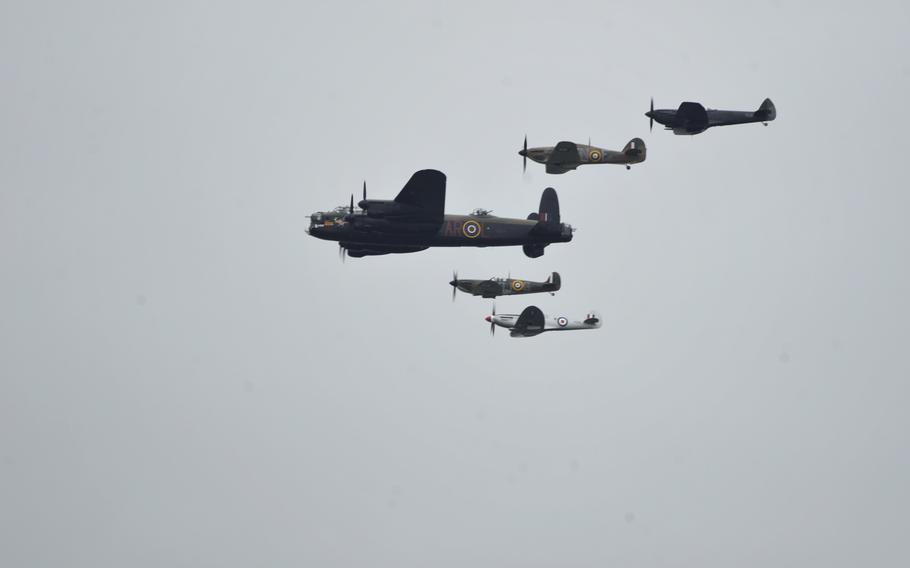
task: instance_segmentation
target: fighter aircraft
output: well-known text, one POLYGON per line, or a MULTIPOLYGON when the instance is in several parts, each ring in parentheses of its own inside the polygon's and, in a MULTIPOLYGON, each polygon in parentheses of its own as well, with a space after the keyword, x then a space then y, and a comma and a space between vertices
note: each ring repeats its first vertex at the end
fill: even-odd
POLYGON ((486 316, 485 320, 491 323, 490 332, 494 336, 496 326, 510 329, 510 337, 531 337, 544 332, 567 330, 597 329, 602 326, 600 316, 594 312, 587 314, 584 320, 570 320, 564 316, 548 317, 537 307, 532 305, 525 308, 520 315, 510 314, 497 315, 494 307, 491 315, 486 316))
POLYGON ((579 165, 594 164, 625 164, 627 170, 634 164, 642 162, 646 159, 646 147, 644 141, 639 138, 634 138, 628 142, 621 152, 599 148, 594 146, 565 141, 561 141, 554 147, 547 147, 527 148, 527 137, 525 137, 523 149, 518 152, 523 158, 523 170, 525 172, 528 158, 536 162, 546 164, 546 172, 552 174, 561 174, 576 169, 579 165))
POLYGON ((654 120, 664 125, 666 130, 671 130, 677 135, 696 135, 711 127, 719 126, 761 122, 765 125, 776 118, 776 109, 772 101, 767 97, 756 111, 736 111, 707 109, 698 102, 682 102, 677 110, 667 109, 654 110, 654 103, 652 97, 650 111, 644 114, 650 118, 650 127, 653 131, 654 120))
POLYGON ((501 295, 512 295, 548 292, 552 295, 561 288, 561 277, 556 271, 544 282, 536 282, 519 279, 505 278, 492 278, 487 280, 473 279, 458 279, 457 272, 453 272, 453 280, 449 283, 453 287, 451 299, 455 300, 456 292, 458 290, 485 298, 495 298, 501 295))
POLYGON ((442 172, 429 169, 416 172, 394 200, 367 200, 365 183, 361 202, 354 208, 353 194, 349 206, 342 206, 328 212, 318 212, 311 215, 308 233, 317 238, 339 242, 342 258, 347 254, 353 257, 418 252, 432 246, 454 247, 521 246, 528 257, 535 258, 543 256, 545 247, 552 243, 570 242, 574 232, 570 225, 561 223, 558 197, 553 187, 543 191, 538 212, 530 213, 526 219, 500 218, 483 209, 477 209, 469 215, 450 215, 444 213, 446 177, 442 172))

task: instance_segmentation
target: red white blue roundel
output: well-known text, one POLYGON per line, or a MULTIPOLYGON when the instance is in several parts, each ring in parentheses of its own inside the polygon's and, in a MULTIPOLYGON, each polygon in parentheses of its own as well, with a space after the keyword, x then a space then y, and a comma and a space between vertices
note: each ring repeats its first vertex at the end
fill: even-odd
POLYGON ((568 323, 568 319, 562 316, 561 316, 556 319, 557 324, 561 327, 565 327, 568 323))
POLYGON ((462 229, 464 236, 471 238, 475 238, 479 236, 481 232, 481 228, 479 223, 473 220, 468 220, 463 224, 462 229))

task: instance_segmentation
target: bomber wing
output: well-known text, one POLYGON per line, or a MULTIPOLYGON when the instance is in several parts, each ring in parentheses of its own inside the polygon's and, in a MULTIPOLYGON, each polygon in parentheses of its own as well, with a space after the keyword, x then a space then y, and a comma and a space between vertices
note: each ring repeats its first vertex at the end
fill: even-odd
POLYGON ((396 197, 394 201, 401 204, 418 207, 420 211, 417 215, 420 220, 442 223, 444 216, 445 197, 446 183, 446 176, 440 171, 428 169, 415 172, 408 182, 396 197))

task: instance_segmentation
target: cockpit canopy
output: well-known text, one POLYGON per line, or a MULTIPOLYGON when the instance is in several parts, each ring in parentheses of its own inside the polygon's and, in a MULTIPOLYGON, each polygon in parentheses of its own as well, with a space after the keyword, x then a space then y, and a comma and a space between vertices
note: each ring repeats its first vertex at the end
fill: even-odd
MULTIPOLYGON (((332 210, 324 212, 322 211, 316 212, 310 215, 310 226, 316 228, 338 224, 342 224, 346 221, 346 217, 350 214, 350 207, 346 205, 340 205, 332 210)), ((362 214, 362 210, 354 207, 354 215, 362 214)))
POLYGON ((487 210, 482 208, 477 208, 472 211, 471 216, 478 217, 485 217, 490 216, 491 212, 491 210, 487 210))

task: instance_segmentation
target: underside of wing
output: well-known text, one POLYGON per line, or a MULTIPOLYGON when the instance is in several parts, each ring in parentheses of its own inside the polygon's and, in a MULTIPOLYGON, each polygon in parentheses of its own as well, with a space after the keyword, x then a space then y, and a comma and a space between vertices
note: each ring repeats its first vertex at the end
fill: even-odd
POLYGON ((528 306, 521 313, 513 329, 513 334, 528 335, 535 335, 543 331, 545 324, 545 318, 543 313, 537 306, 528 306))
POLYGON ((340 245, 345 251, 348 256, 355 258, 361 258, 365 256, 377 256, 389 254, 396 254, 411 253, 426 250, 428 246, 380 245, 376 245, 369 243, 363 243, 341 242, 340 245))
POLYGON ((446 177, 442 172, 435 170, 422 170, 415 173, 396 197, 394 201, 401 204, 413 206, 419 208, 418 218, 422 220, 437 222, 441 223, 444 217, 446 182, 446 177))
POLYGON ((708 117, 707 112, 704 106, 696 102, 682 102, 678 108, 677 113, 677 117, 686 121, 691 125, 706 125, 708 122, 708 117))
POLYGON ((547 162, 548 166, 551 165, 560 167, 566 169, 572 169, 580 163, 578 148, 575 143, 567 141, 561 141, 556 145, 547 162))
POLYGON ((502 288, 500 284, 491 280, 480 282, 475 288, 475 294, 480 295, 485 298, 493 298, 501 294, 502 288))

